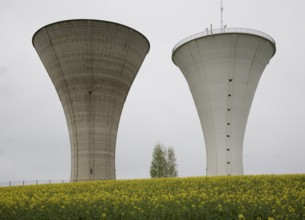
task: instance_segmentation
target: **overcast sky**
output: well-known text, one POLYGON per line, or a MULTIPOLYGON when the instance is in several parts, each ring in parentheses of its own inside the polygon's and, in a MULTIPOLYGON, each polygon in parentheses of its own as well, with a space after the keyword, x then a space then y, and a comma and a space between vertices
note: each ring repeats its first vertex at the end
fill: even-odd
MULTIPOLYGON (((205 176, 206 157, 204 140, 199 119, 187 82, 178 68, 172 63, 171 54, 173 46, 184 38, 204 30, 212 24, 214 29, 220 27, 220 0, 156 0, 152 1, 142 0, 54 0, 50 1, 36 0, 0 0, 0 182, 12 180, 63 179, 70 179, 70 146, 66 121, 62 107, 54 87, 31 42, 33 34, 41 27, 57 21, 80 18, 106 20, 123 24, 135 29, 145 35, 150 42, 151 48, 131 88, 122 113, 117 139, 116 158, 117 179, 148 178, 153 146, 158 142, 175 148, 180 176, 205 176)), ((305 0, 224 0, 224 23, 229 27, 239 27, 255 29, 265 32, 274 38, 277 44, 277 51, 263 73, 254 98, 248 121, 244 144, 244 174, 266 174, 305 173, 305 70, 304 55, 305 23, 305 0)))

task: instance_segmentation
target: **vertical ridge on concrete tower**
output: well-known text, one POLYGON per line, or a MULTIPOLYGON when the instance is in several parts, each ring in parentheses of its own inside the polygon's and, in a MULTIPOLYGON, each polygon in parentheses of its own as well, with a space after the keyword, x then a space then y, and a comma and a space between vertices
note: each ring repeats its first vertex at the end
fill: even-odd
POLYGON ((249 29, 235 28, 224 28, 208 31, 193 35, 183 40, 176 45, 173 50, 172 57, 173 62, 180 68, 186 79, 192 94, 200 120, 204 136, 206 149, 207 161, 207 176, 224 175, 239 175, 243 174, 243 143, 247 120, 254 94, 261 76, 266 66, 275 53, 276 49, 275 42, 271 37, 262 32, 249 29))
POLYGON ((43 27, 36 32, 33 37, 33 44, 55 87, 63 107, 67 122, 69 132, 71 148, 71 181, 110 179, 115 179, 115 152, 117 132, 122 109, 130 88, 150 47, 149 42, 144 35, 129 27, 116 23, 105 21, 80 19, 57 22, 43 27))

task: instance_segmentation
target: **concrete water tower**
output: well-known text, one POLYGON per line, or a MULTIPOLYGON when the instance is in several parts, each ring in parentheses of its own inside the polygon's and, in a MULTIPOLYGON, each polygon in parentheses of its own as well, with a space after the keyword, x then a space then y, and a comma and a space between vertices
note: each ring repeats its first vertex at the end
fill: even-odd
POLYGON ((68 20, 51 24, 43 27, 36 32, 33 37, 33 44, 56 89, 65 113, 69 132, 71 148, 71 181, 110 179, 115 179, 115 151, 118 126, 123 106, 130 88, 145 57, 149 51, 150 45, 145 36, 133 29, 123 25, 107 21, 91 20, 68 20))
POLYGON ((172 57, 173 62, 178 66, 186 78, 194 100, 200 120, 205 140, 207 160, 207 176, 224 175, 239 175, 243 174, 243 142, 248 116, 253 98, 260 78, 266 66, 275 53, 276 49, 275 42, 271 37, 264 33, 255 30, 236 28, 221 28, 196 34, 184 39, 175 46, 173 50, 172 57))

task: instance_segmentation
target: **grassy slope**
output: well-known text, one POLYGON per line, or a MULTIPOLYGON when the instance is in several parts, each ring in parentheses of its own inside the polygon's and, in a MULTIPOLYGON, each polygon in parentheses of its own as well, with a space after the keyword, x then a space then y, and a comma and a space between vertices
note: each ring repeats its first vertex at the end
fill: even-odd
POLYGON ((270 219, 305 219, 305 175, 275 175, 220 177, 204 177, 161 179, 127 180, 111 181, 98 181, 74 183, 9 187, 0 188, 0 219, 270 219))

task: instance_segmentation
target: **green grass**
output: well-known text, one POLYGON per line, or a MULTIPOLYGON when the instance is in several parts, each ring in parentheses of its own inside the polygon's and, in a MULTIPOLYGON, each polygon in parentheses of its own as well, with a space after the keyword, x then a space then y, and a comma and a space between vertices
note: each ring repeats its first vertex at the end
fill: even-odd
POLYGON ((39 185, 0 188, 0 219, 110 219, 269 219, 305 219, 305 174, 299 175, 273 175, 251 176, 211 177, 178 178, 158 179, 129 180, 107 181, 98 181, 74 183, 39 185))

